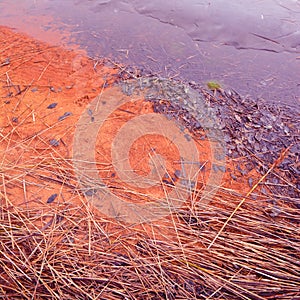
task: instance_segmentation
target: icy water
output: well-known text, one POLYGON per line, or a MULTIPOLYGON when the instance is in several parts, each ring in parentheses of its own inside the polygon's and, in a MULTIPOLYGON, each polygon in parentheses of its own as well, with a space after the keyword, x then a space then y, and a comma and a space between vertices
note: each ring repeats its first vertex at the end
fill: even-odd
POLYGON ((154 0, 150 1, 142 0, 64 0, 0 0, 0 25, 13 27, 20 31, 52 44, 62 44, 66 46, 76 44, 87 51, 88 55, 92 57, 108 56, 117 61, 141 68, 164 77, 173 77, 188 81, 200 82, 204 85, 211 80, 218 81, 224 89, 231 88, 244 95, 249 95, 255 99, 260 98, 285 105, 299 107, 300 101, 300 0, 227 1, 221 0, 210 1, 188 0, 154 0))

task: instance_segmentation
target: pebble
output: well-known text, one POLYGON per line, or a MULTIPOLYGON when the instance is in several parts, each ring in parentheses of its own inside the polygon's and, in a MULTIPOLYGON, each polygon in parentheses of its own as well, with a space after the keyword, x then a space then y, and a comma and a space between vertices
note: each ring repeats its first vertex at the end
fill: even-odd
POLYGON ((48 108, 46 109, 52 109, 56 107, 58 103, 52 103, 46 107, 48 108))
POLYGON ((57 198, 58 194, 54 193, 56 194, 53 194, 48 198, 47 203, 50 204, 51 203, 57 198))
POLYGON ((59 140, 53 139, 52 138, 49 142, 51 146, 58 147, 60 143, 59 140))

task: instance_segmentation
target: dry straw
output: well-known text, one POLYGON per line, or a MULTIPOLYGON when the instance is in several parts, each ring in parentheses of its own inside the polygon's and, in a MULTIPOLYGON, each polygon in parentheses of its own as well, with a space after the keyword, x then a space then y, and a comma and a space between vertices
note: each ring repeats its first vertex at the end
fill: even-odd
MULTIPOLYGON (((136 226, 132 228, 101 217, 92 208, 75 188, 67 186, 81 202, 77 205, 62 200, 50 205, 39 202, 31 203, 27 209, 24 205, 16 206, 9 200, 14 196, 7 193, 13 178, 2 173, 0 240, 1 246, 0 261, 0 288, 2 296, 7 299, 196 299, 295 299, 299 298, 300 271, 299 252, 299 208, 282 202, 277 204, 277 208, 281 213, 275 217, 270 216, 273 207, 267 199, 254 199, 249 196, 243 198, 233 190, 221 187, 215 200, 203 209, 199 205, 187 206, 167 220, 157 224, 136 226)), ((50 161, 49 167, 56 168, 55 161, 50 161)), ((198 191, 195 191, 193 202, 197 202, 198 191)))
MULTIPOLYGON (((42 108, 53 102, 52 95, 49 91, 49 84, 42 83, 37 87, 42 91, 40 103, 31 104, 30 99, 35 96, 29 89, 34 88, 30 79, 25 90, 19 94, 15 90, 10 103, 4 94, 17 86, 13 75, 20 67, 42 55, 45 63, 38 73, 37 80, 42 80, 51 70, 56 72, 51 55, 46 55, 51 49, 39 49, 33 53, 36 44, 17 37, 12 44, 8 39, 0 51, 2 61, 13 48, 20 50, 11 57, 12 66, 9 73, 1 70, 2 90, 1 116, 0 211, 0 299, 213 299, 300 299, 300 267, 299 200, 295 196, 282 193, 284 187, 293 187, 294 191, 300 192, 289 171, 283 172, 277 168, 288 153, 290 144, 282 148, 282 155, 277 157, 272 164, 265 164, 253 155, 248 158, 256 161, 256 166, 266 170, 263 176, 256 173, 252 187, 247 185, 247 178, 240 177, 243 189, 232 186, 230 179, 221 186, 215 187, 218 191, 212 201, 204 207, 199 201, 203 187, 198 186, 187 203, 167 218, 149 224, 127 225, 100 215, 85 198, 74 175, 70 153, 71 145, 66 142, 75 125, 60 128, 59 122, 49 123, 49 110, 46 115, 42 108), (60 146, 49 145, 49 139, 53 139, 53 131, 59 136, 60 146), (275 184, 265 181, 272 173, 278 179, 275 184), (36 132, 37 123, 43 129, 36 132), (11 120, 17 114, 18 119, 11 120), (23 126, 27 131, 24 135, 23 126)), ((235 167, 236 158, 228 161, 231 169, 235 167)), ((61 54, 55 54, 57 64, 61 54)), ((75 122, 70 115, 70 124, 75 122)))

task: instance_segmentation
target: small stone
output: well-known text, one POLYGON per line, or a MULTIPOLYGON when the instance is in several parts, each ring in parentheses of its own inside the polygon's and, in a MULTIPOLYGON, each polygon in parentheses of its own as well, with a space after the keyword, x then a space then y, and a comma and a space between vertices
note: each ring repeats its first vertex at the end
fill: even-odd
POLYGON ((51 146, 58 147, 60 143, 59 141, 55 139, 51 139, 49 143, 50 143, 51 146))
POLYGON ((47 203, 51 203, 57 198, 58 194, 54 193, 56 194, 53 194, 48 198, 47 203))
POLYGON ((84 194, 87 196, 92 196, 96 194, 97 192, 97 190, 95 189, 89 189, 85 191, 84 190, 84 194))
POLYGON ((18 123, 18 117, 13 117, 12 120, 13 123, 18 123))
POLYGON ((46 109, 52 109, 56 107, 58 103, 52 103, 46 107, 48 108, 46 109))

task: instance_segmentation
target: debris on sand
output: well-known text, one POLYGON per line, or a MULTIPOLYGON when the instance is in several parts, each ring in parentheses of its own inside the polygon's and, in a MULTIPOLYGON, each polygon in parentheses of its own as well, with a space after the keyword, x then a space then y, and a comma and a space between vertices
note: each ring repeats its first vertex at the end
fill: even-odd
MULTIPOLYGON (((0 294, 6 299, 284 299, 299 299, 300 273, 300 240, 299 233, 300 217, 299 112, 280 105, 271 105, 261 99, 255 100, 240 95, 232 90, 215 89, 211 91, 195 84, 168 80, 119 65, 105 58, 94 69, 95 61, 81 54, 77 69, 72 68, 74 60, 78 61, 77 53, 43 44, 5 28, 0 28, 1 49, 0 54, 0 179, 0 294), (116 123, 120 126, 142 113, 160 114, 170 121, 174 121, 183 134, 188 136, 184 143, 195 143, 200 154, 196 161, 197 174, 184 185, 190 195, 177 210, 154 222, 133 224, 121 223, 122 210, 118 219, 102 214, 88 199, 97 197, 97 192, 105 187, 121 197, 129 205, 147 199, 150 189, 134 189, 122 183, 110 159, 116 123), (164 94, 139 99, 137 103, 127 103, 117 109, 105 120, 94 155, 88 158, 97 166, 97 175, 105 178, 102 185, 89 174, 90 182, 86 189, 79 184, 80 175, 91 168, 75 173, 73 155, 74 135, 80 116, 86 116, 89 126, 97 126, 97 108, 105 109, 108 103, 100 97, 107 91, 112 91, 124 84, 122 96, 131 97, 135 90, 132 86, 124 83, 128 78, 146 85, 155 81, 165 85, 164 94), (222 144, 226 150, 226 166, 211 163, 210 132, 221 132, 222 144), (201 203, 201 195, 206 188, 208 175, 213 169, 224 173, 220 185, 210 187, 215 196, 207 203, 201 203), (189 94, 190 86, 202 102, 202 106, 184 96, 189 94), (59 91, 50 92, 50 87, 66 87, 59 91), (88 108, 95 101, 95 109, 88 108), (207 118, 204 123, 203 112, 207 118)), ((162 139, 149 134, 146 138, 135 141, 129 152, 129 163, 136 176, 148 175, 152 156, 157 152, 166 158, 159 189, 168 191, 189 174, 186 170, 189 162, 182 160, 171 139, 162 139)), ((174 199, 168 199, 170 206, 174 199)))

